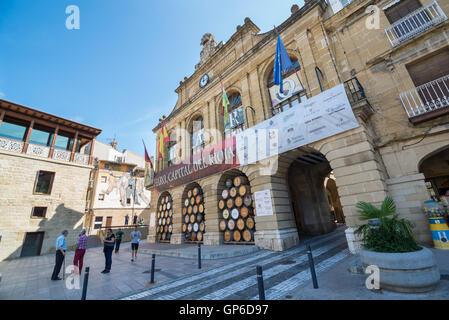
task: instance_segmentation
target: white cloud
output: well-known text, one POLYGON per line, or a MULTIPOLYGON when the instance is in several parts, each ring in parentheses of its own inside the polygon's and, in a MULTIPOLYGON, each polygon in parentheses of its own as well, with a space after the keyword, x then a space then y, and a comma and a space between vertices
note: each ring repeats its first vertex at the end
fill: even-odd
POLYGON ((0 91, 0 98, 4 98, 5 96, 4 92, 0 91))

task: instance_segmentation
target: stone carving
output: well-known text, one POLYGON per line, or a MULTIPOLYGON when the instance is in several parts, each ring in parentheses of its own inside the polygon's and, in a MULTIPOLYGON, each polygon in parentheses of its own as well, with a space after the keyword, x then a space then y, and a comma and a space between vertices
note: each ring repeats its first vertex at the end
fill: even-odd
POLYGON ((203 47, 203 48, 200 54, 200 61, 195 67, 195 69, 197 69, 207 61, 223 44, 223 42, 218 43, 215 41, 215 37, 210 33, 207 33, 202 36, 201 43, 200 43, 203 47))
POLYGON ((20 141, 17 141, 4 138, 0 138, 0 148, 1 150, 17 152, 22 152, 24 143, 20 141))
POLYGON ((54 149, 53 154, 53 159, 65 161, 69 161, 70 159, 71 152, 63 150, 54 149))
POLYGON ((45 146, 42 146, 33 144, 29 144, 27 150, 26 154, 31 155, 43 157, 48 157, 49 153, 49 148, 45 146))

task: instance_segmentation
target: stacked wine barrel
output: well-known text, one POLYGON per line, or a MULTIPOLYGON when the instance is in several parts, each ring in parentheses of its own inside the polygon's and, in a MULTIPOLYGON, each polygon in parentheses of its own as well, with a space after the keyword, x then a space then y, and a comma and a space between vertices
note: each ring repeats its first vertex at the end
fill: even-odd
POLYGON ((157 210, 157 238, 159 242, 169 242, 170 240, 173 229, 173 205, 171 196, 168 194, 159 198, 157 210))
POLYGON ((225 243, 254 243, 255 223, 252 196, 248 179, 244 176, 238 176, 233 179, 227 179, 218 204, 219 209, 222 213, 222 218, 219 223, 219 227, 223 234, 225 243))
POLYGON ((204 237, 205 229, 205 218, 204 199, 202 189, 198 186, 193 186, 187 191, 186 195, 183 200, 183 204, 182 213, 183 219, 182 230, 184 234, 186 242, 202 242, 204 237))

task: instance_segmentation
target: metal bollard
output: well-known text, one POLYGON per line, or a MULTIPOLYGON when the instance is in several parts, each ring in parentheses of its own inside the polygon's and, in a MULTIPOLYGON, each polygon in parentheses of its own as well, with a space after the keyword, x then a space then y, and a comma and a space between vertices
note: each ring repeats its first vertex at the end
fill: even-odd
POLYGON ((151 283, 154 283, 154 279, 155 267, 155 256, 157 255, 153 254, 152 253, 152 258, 151 273, 151 283))
POLYGON ((307 251, 309 264, 312 278, 314 290, 318 288, 318 284, 316 274, 311 248, 309 243, 307 246, 307 251))
POLYGON ((201 243, 198 243, 198 269, 201 269, 201 243))
POLYGON ((82 294, 81 300, 86 300, 87 291, 88 283, 89 273, 90 267, 86 267, 85 270, 83 285, 82 294))
POLYGON ((263 280, 262 267, 260 266, 256 266, 257 279, 258 283, 259 299, 260 300, 265 300, 265 295, 264 284, 263 280))

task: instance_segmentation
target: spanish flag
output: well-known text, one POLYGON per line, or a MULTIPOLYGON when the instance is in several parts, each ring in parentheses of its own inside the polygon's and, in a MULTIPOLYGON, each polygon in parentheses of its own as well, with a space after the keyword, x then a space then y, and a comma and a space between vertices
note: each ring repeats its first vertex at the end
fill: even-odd
POLYGON ((221 80, 222 95, 223 93, 222 100, 222 106, 223 106, 222 110, 222 114, 224 117, 224 121, 225 123, 228 119, 228 106, 230 103, 227 96, 226 92, 223 85, 223 83, 221 80))
POLYGON ((158 158, 164 158, 165 156, 165 143, 168 143, 169 141, 169 137, 166 130, 165 125, 166 124, 162 123, 161 131, 158 144, 158 148, 159 154, 158 158))

